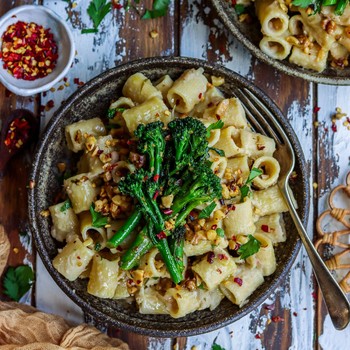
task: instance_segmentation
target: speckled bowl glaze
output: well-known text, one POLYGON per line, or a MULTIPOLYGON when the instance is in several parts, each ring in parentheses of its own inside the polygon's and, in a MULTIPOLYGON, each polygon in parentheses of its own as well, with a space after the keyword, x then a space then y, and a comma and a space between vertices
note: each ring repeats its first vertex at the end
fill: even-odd
POLYGON ((35 187, 29 190, 29 211, 31 226, 37 249, 49 273, 65 293, 101 325, 113 325, 131 331, 147 335, 163 337, 188 336, 208 332, 232 323, 253 310, 267 298, 285 278, 298 253, 301 244, 289 215, 285 215, 285 219, 288 236, 287 241, 276 250, 277 270, 272 276, 267 277, 264 283, 253 294, 246 305, 240 309, 227 300, 223 301, 218 308, 213 311, 206 310, 195 312, 183 318, 175 319, 165 315, 145 315, 138 313, 135 305, 119 300, 100 299, 86 293, 86 281, 79 279, 71 283, 58 273, 51 262, 57 253, 58 243, 50 236, 50 219, 39 214, 54 203, 54 197, 60 187, 56 164, 61 161, 67 161, 67 157, 71 157, 66 150, 64 131, 65 126, 76 121, 105 115, 111 101, 121 95, 122 86, 128 77, 137 72, 142 72, 153 81, 166 73, 176 78, 186 69, 203 67, 207 74, 224 77, 226 82, 220 88, 226 96, 231 96, 236 87, 248 88, 267 104, 283 127, 293 145, 297 157, 296 170, 299 176, 293 188, 294 193, 299 206, 299 213, 304 223, 307 222, 309 203, 309 189, 305 171, 305 160, 296 136, 288 123, 274 103, 260 90, 238 74, 219 66, 211 65, 204 61, 190 58, 167 58, 163 57, 139 60, 119 66, 104 73, 84 85, 63 104, 51 120, 40 141, 33 164, 31 178, 35 183, 35 187))
POLYGON ((259 47, 259 42, 262 37, 260 24, 257 20, 249 24, 239 22, 238 17, 231 2, 226 0, 211 0, 214 7, 217 11, 218 16, 231 33, 256 57, 263 62, 274 67, 284 73, 316 83, 336 85, 350 85, 350 68, 344 69, 335 69, 330 67, 320 73, 297 66, 288 62, 288 60, 277 60, 270 57, 261 51, 259 47))

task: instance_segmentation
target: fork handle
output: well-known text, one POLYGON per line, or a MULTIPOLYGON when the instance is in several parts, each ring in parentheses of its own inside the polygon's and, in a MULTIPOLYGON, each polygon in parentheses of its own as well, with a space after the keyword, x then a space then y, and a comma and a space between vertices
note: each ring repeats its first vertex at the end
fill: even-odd
POLYGON ((341 330, 345 328, 349 323, 350 319, 350 305, 345 294, 344 294, 339 285, 329 271, 309 238, 293 204, 286 186, 282 186, 281 191, 284 196, 292 218, 297 229, 300 237, 310 259, 317 282, 322 292, 325 303, 334 326, 336 329, 341 330))

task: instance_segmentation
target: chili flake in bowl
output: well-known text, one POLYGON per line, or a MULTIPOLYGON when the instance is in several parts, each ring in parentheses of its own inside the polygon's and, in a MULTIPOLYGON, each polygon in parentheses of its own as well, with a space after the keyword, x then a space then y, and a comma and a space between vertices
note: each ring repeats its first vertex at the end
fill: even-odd
POLYGON ((75 53, 75 47, 72 35, 67 23, 57 15, 53 11, 42 6, 32 5, 25 5, 12 9, 0 18, 0 82, 9 90, 17 95, 28 96, 43 92, 48 90, 66 75, 73 61, 75 53))
POLYGON ((44 77, 51 73, 57 62, 58 54, 57 45, 51 32, 50 28, 46 29, 44 27, 33 22, 29 23, 20 21, 10 25, 2 36, 2 45, 0 55, 4 63, 3 67, 17 79, 32 80, 44 77))

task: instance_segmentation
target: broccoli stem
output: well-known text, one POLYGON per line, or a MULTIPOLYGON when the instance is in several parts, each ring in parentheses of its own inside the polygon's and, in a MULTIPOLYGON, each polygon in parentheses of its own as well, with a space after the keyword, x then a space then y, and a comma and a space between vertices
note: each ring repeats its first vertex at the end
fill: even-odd
POLYGON ((170 238, 169 236, 169 247, 172 254, 175 260, 175 262, 181 274, 183 273, 185 267, 183 262, 184 246, 184 236, 178 237, 171 236, 170 238))
POLYGON ((121 259, 121 268, 124 270, 129 270, 138 265, 140 258, 150 250, 153 246, 152 242, 148 236, 148 225, 146 225, 139 233, 135 240, 129 248, 125 253, 121 259))
POLYGON ((116 247, 123 242, 126 238, 136 227, 140 221, 142 217, 142 211, 137 208, 136 208, 134 212, 132 214, 127 220, 124 224, 115 234, 112 238, 107 241, 107 246, 110 248, 114 248, 116 247))

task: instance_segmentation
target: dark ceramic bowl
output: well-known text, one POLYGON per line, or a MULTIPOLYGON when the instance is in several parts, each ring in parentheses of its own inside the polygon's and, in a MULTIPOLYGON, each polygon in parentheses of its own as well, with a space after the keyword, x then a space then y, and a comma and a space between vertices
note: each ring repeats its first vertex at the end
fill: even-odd
POLYGON ((238 17, 231 2, 226 0, 211 0, 217 12, 220 19, 233 35, 256 57, 263 62, 274 67, 284 73, 316 83, 336 85, 350 85, 350 68, 342 69, 335 69, 330 67, 320 73, 312 70, 305 69, 294 64, 289 63, 288 60, 277 60, 270 57, 261 51, 259 47, 259 43, 262 37, 260 24, 258 20, 256 20, 249 24, 239 22, 238 17))
POLYGON ((86 293, 86 281, 79 279, 71 283, 57 272, 51 263, 57 252, 57 242, 50 236, 50 220, 39 213, 54 203, 54 196, 60 187, 56 170, 56 163, 67 160, 64 130, 65 126, 79 120, 105 115, 111 101, 121 94, 122 85, 131 74, 141 71, 153 81, 165 74, 169 74, 175 79, 186 69, 203 67, 207 74, 225 77, 225 84, 219 88, 229 97, 236 87, 244 87, 249 89, 268 105, 288 135, 293 146, 297 157, 296 170, 299 176, 298 181, 293 189, 299 206, 299 213, 305 225, 308 217, 309 197, 308 179, 306 177, 304 158, 296 136, 288 123, 274 103, 260 90, 238 74, 219 66, 214 66, 200 60, 187 58, 149 58, 119 66, 104 73, 84 85, 63 104, 51 120, 40 141, 34 161, 31 178, 35 183, 35 187, 29 190, 29 211, 31 226, 37 249, 48 271, 61 289, 89 315, 98 320, 100 324, 112 325, 131 331, 153 336, 165 337, 186 336, 207 332, 232 323, 253 310, 267 298, 285 278, 298 253, 301 244, 289 215, 284 216, 289 239, 276 250, 277 270, 273 275, 266 278, 264 284, 257 289, 241 309, 227 300, 223 301, 215 311, 204 310, 193 313, 183 318, 177 319, 162 315, 141 315, 134 306, 120 300, 110 300, 98 298, 86 293))

